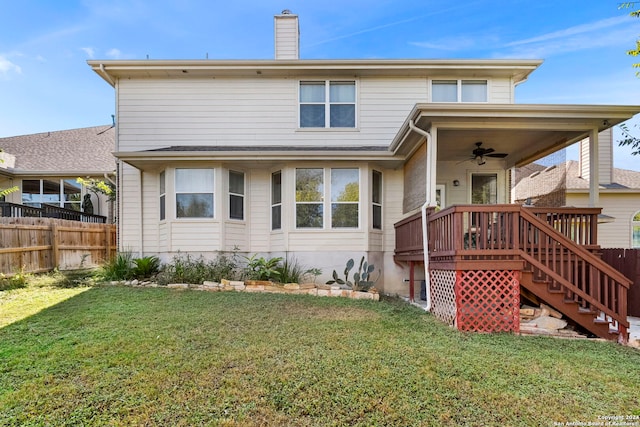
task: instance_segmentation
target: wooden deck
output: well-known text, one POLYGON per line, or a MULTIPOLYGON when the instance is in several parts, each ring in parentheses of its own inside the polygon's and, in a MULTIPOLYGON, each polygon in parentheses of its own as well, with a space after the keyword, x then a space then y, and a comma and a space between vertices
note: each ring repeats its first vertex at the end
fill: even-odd
MULTIPOLYGON (((626 333, 627 323, 627 294, 631 281, 602 260, 598 254, 597 233, 597 219, 600 208, 557 208, 549 209, 525 207, 517 205, 458 205, 437 212, 428 211, 429 269, 462 271, 479 270, 513 270, 521 272, 520 285, 594 334, 612 339, 607 332, 626 333)), ((422 225, 422 217, 419 213, 396 223, 395 261, 413 263, 424 261, 422 225)))

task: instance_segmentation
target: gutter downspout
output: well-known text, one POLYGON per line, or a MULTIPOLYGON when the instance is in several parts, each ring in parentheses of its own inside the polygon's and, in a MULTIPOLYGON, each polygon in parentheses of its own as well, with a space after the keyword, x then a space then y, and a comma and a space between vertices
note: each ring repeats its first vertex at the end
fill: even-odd
POLYGON ((416 126, 413 119, 409 123, 409 128, 413 131, 425 137, 427 146, 427 156, 426 181, 426 192, 425 203, 421 206, 423 237, 423 251, 425 271, 426 293, 426 311, 431 311, 430 281, 429 266, 429 258, 427 210, 432 204, 432 187, 434 183, 432 177, 432 168, 428 167, 430 162, 435 160, 436 150, 435 144, 432 143, 432 137, 430 133, 416 126))

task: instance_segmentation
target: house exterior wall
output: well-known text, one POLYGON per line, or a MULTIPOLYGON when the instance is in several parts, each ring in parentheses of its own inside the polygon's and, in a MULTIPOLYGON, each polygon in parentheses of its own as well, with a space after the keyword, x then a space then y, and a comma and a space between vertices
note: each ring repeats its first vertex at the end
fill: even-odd
MULTIPOLYGON (((394 223, 424 202, 424 146, 408 170, 384 168, 367 162, 257 161, 249 151, 246 160, 223 162, 193 159, 161 164, 141 170, 123 163, 119 167, 120 192, 119 247, 141 255, 159 255, 163 261, 168 261, 179 252, 214 258, 219 251, 238 250, 242 253, 275 256, 294 254, 302 264, 323 269, 319 282, 328 280, 333 270, 342 271, 347 260, 353 257, 357 263, 363 255, 381 271, 384 292, 407 294, 406 270, 394 262, 395 236, 394 223), (297 167, 337 168, 360 168, 360 219, 358 229, 295 229, 295 171, 297 167), (174 169, 183 168, 213 168, 215 172, 214 207, 214 219, 175 219, 174 169), (228 169, 245 172, 245 218, 241 221, 228 219, 228 169), (372 229, 371 173, 373 169, 383 173, 382 230, 372 229), (282 230, 271 230, 271 173, 282 170, 282 230), (159 175, 162 170, 166 175, 166 219, 160 220, 159 175), (408 187, 416 191, 409 203, 404 195, 408 187)), ((298 127, 300 80, 345 80, 345 76, 307 75, 302 77, 263 77, 164 79, 119 79, 117 83, 117 152, 135 152, 178 146, 245 147, 249 146, 300 147, 388 146, 414 105, 429 100, 432 77, 356 76, 356 126, 352 129, 306 129, 298 127)), ((488 102, 493 103, 513 103, 513 85, 510 79, 489 78, 488 83, 488 102)), ((467 203, 466 165, 457 165, 463 185, 455 189, 447 203, 467 203)))
MULTIPOLYGON (((615 218, 614 222, 606 223, 602 223, 598 225, 598 244, 604 248, 630 248, 631 244, 632 228, 631 221, 635 213, 640 212, 640 192, 620 192, 612 193, 600 192, 599 203, 602 208, 602 214, 615 218)), ((567 193, 567 206, 584 207, 589 207, 589 193, 567 193)))

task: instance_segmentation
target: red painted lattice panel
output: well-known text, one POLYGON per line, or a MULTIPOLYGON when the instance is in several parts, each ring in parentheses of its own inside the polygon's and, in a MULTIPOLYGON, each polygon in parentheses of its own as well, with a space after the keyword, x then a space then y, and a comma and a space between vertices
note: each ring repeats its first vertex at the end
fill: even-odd
POLYGON ((459 330, 463 331, 486 332, 519 332, 519 272, 507 270, 476 270, 472 271, 457 271, 455 290, 457 311, 456 316, 456 323, 459 330))

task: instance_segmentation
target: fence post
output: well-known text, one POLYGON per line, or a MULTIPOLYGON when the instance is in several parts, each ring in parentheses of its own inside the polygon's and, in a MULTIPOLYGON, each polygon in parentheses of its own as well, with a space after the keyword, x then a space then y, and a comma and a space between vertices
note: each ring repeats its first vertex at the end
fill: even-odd
POLYGON ((59 244, 58 237, 57 224, 52 222, 51 227, 51 236, 52 254, 52 258, 54 262, 53 268, 57 268, 60 264, 59 255, 59 244))
POLYGON ((105 243, 106 251, 105 258, 105 262, 108 263, 111 259, 111 226, 108 224, 104 224, 105 236, 106 241, 105 243))

